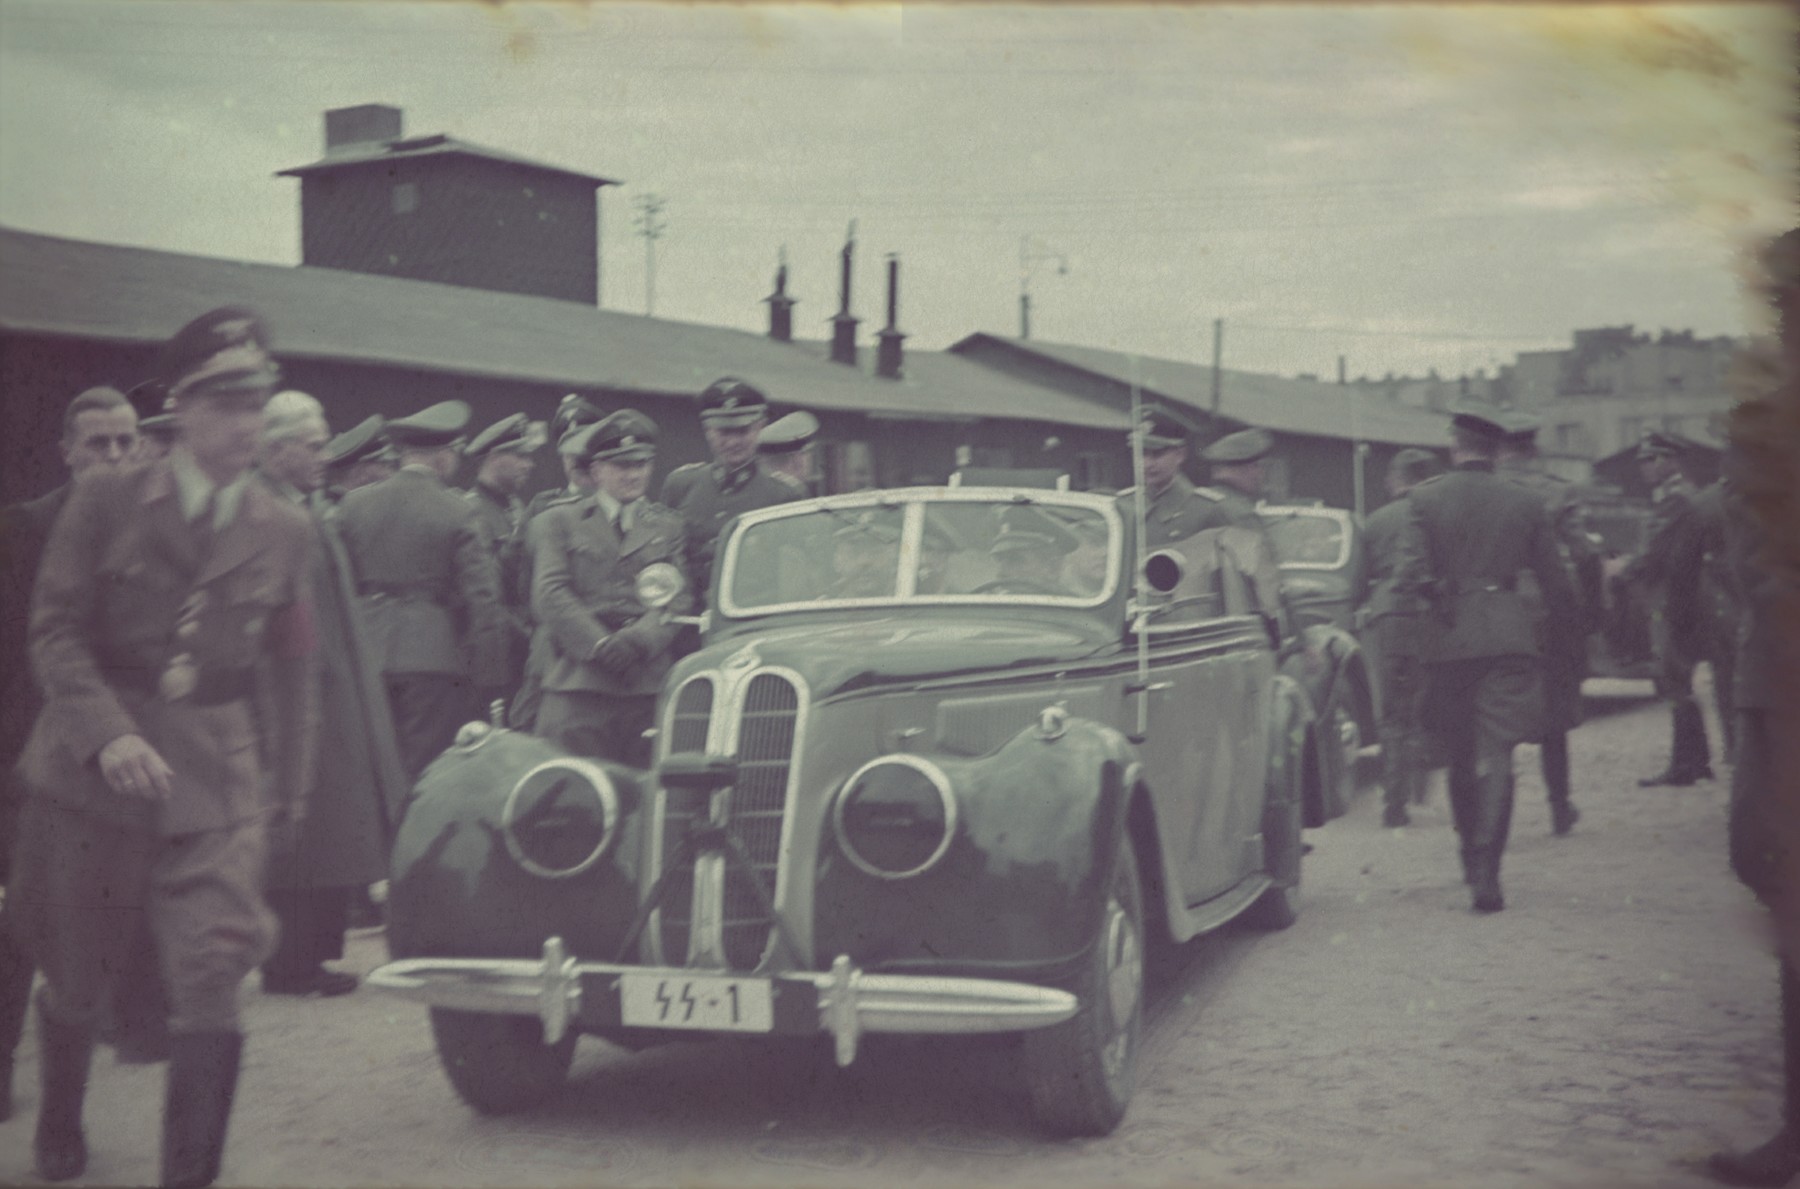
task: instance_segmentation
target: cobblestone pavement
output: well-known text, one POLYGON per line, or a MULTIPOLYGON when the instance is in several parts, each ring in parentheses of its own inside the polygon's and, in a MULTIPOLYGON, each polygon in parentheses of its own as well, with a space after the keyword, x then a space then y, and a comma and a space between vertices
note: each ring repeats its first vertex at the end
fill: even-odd
MULTIPOLYGON (((361 991, 348 999, 295 1001, 246 992, 251 1036, 223 1183, 266 1186, 791 1184, 1702 1185, 1699 1163, 1712 1148, 1760 1138, 1776 1124, 1775 973, 1748 896, 1731 879, 1724 853, 1725 783, 1640 791, 1634 778, 1662 766, 1667 716, 1647 702, 1614 702, 1573 736, 1580 823, 1570 838, 1551 838, 1534 748, 1519 749, 1520 795, 1505 872, 1508 910, 1490 918, 1470 914, 1441 787, 1407 830, 1383 831, 1374 795, 1311 837, 1300 923, 1275 936, 1226 929, 1165 959, 1154 987, 1139 1094, 1122 1128, 1100 1141, 1045 1141, 1029 1127, 1013 1050, 1005 1042, 873 1039, 851 1069, 836 1070, 824 1045, 708 1041, 633 1053, 584 1040, 566 1094, 523 1118, 481 1119, 456 1101, 436 1064, 423 1009, 361 991)), ((163 1071, 115 1065, 102 1051, 89 1098, 90 1184, 154 1181, 163 1071)), ((0 1129, 0 1183, 28 1180, 37 1061, 30 1041, 19 1054, 19 1115, 0 1129)), ((386 958, 380 933, 356 935, 346 966, 366 971, 386 958)))

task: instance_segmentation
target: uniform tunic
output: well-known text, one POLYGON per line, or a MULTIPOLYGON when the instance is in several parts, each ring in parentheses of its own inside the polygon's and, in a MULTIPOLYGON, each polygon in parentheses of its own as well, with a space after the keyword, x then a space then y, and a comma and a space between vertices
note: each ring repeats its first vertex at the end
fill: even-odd
MULTIPOLYGON (((1227 504, 1226 494, 1215 488, 1196 488, 1185 476, 1177 474, 1163 490, 1153 495, 1146 491, 1146 525, 1143 547, 1146 552, 1186 539, 1205 529, 1238 524, 1238 518, 1227 504)), ((1136 515, 1135 488, 1127 488, 1117 496, 1120 514, 1131 523, 1136 515)))
POLYGON ((30 790, 15 893, 21 931, 49 982, 55 1013, 70 1025, 95 1025, 108 969, 118 965, 140 913, 149 916, 167 986, 173 1031, 235 1031, 237 986, 272 947, 275 923, 262 898, 269 815, 279 804, 299 808, 309 783, 317 712, 312 629, 307 593, 313 538, 306 516, 254 482, 220 494, 238 502, 234 515, 216 531, 188 522, 172 458, 144 466, 82 477, 53 529, 40 570, 30 632, 31 657, 47 701, 24 750, 21 773, 30 790), (161 802, 113 792, 95 761, 105 745, 125 735, 141 735, 173 769, 170 795, 161 802), (252 674, 259 665, 266 671, 271 712, 259 725, 251 701, 252 674))
MULTIPOLYGON (((639 571, 658 561, 680 566, 686 543, 684 519, 661 505, 639 499, 627 512, 629 518, 622 537, 597 496, 579 503, 557 505, 547 510, 533 527, 534 612, 551 637, 551 657, 543 677, 544 699, 538 731, 573 751, 646 767, 650 751, 641 734, 651 723, 655 699, 674 659, 672 649, 677 630, 638 601, 635 582, 639 571), (608 672, 591 660, 598 644, 620 629, 628 629, 647 646, 648 656, 627 672, 608 672)), ((685 586, 666 612, 679 615, 693 605, 685 586)))
POLYGON ((1648 592, 1652 615, 1651 628, 1657 663, 1657 693, 1670 702, 1672 721, 1671 758, 1667 775, 1686 781, 1706 774, 1710 768, 1710 750, 1703 716, 1693 692, 1693 671, 1704 655, 1705 622, 1702 615, 1701 584, 1704 551, 1701 518, 1695 508, 1693 487, 1677 474, 1659 485, 1653 494, 1650 537, 1643 551, 1624 568, 1623 580, 1648 592))
MULTIPOLYGON (((1528 574, 1520 576, 1519 588, 1533 608, 1539 622, 1540 650, 1544 663, 1546 733, 1563 734, 1580 724, 1582 718, 1581 683, 1586 675, 1585 630, 1589 617, 1580 610, 1578 601, 1570 623, 1552 625, 1534 579, 1528 574), (1566 642, 1563 647, 1549 647, 1551 638, 1566 642)), ((1537 469, 1508 469, 1502 476, 1539 500, 1553 528, 1559 556, 1573 593, 1583 589, 1582 575, 1590 550, 1578 530, 1579 509, 1571 485, 1537 469)))
POLYGON ((718 539, 726 524, 742 513, 799 499, 803 493, 763 469, 759 462, 754 459, 730 473, 717 463, 694 463, 677 468, 669 474, 662 488, 660 504, 679 513, 686 527, 686 564, 688 576, 703 600, 710 597, 713 562, 718 539))
POLYGON ((515 729, 534 731, 542 696, 542 678, 553 654, 550 636, 531 609, 534 547, 532 534, 540 513, 548 508, 591 498, 592 494, 572 485, 538 492, 527 504, 521 521, 519 561, 515 576, 518 587, 513 597, 517 606, 522 607, 531 626, 524 667, 519 687, 508 709, 508 723, 515 729))
POLYGON ((503 684, 508 699, 516 692, 525 666, 531 628, 529 610, 529 580, 520 574, 525 565, 524 546, 525 503, 514 496, 501 494, 478 481, 465 492, 465 497, 475 511, 478 525, 494 557, 499 581, 499 591, 506 628, 506 679, 503 684))
POLYGON ((1396 596, 1402 543, 1411 512, 1404 496, 1387 503, 1370 515, 1364 523, 1358 572, 1351 585, 1361 604, 1362 639, 1372 654, 1380 687, 1381 725, 1386 802, 1396 814, 1421 793, 1428 760, 1419 720, 1423 693, 1423 673, 1413 607, 1396 596))
POLYGON ((506 677, 506 626, 498 588, 498 568, 469 503, 427 469, 407 466, 382 481, 347 493, 339 507, 337 522, 356 577, 370 648, 385 676, 405 770, 410 781, 453 740, 457 729, 472 717, 485 716, 478 697, 501 687, 506 677))

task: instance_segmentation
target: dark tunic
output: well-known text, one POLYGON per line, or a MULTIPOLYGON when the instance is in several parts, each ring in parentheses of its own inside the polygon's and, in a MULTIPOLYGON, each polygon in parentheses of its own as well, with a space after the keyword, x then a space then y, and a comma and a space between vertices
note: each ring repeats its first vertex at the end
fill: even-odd
POLYGON ((727 473, 719 464, 694 463, 677 468, 666 479, 658 502, 679 514, 686 525, 687 575, 702 602, 710 598, 713 560, 719 535, 731 520, 742 513, 801 499, 801 491, 764 470, 755 459, 738 469, 727 473))

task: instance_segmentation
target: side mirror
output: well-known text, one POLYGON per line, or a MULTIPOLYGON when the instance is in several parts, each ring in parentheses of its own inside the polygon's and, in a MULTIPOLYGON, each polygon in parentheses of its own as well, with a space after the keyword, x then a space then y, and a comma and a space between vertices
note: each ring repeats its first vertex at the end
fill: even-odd
POLYGON ((679 594, 684 584, 680 571, 672 564, 665 562, 657 562, 647 566, 637 574, 634 590, 640 603, 649 608, 659 610, 669 605, 679 594))

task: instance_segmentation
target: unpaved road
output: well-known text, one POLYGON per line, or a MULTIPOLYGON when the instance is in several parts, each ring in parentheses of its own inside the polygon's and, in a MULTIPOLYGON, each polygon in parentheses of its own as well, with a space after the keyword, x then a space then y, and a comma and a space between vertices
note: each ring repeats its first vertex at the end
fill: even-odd
MULTIPOLYGON (((1667 743, 1666 716, 1642 702, 1616 704, 1573 736, 1581 823, 1571 838, 1550 838, 1533 748, 1519 749, 1520 799, 1505 874, 1508 910, 1491 918, 1469 913, 1441 788, 1407 831, 1382 831, 1373 795, 1311 839, 1300 923, 1277 936, 1226 930, 1179 952, 1154 989, 1139 1095, 1123 1127, 1103 1141, 1048 1142, 1030 1130, 1011 1049, 996 1041, 872 1041, 852 1069, 837 1071, 824 1047, 709 1041, 632 1054, 584 1040, 567 1092, 546 1108, 518 1119, 480 1119, 456 1101, 436 1064, 423 1009, 363 991, 343 1000, 292 1001, 246 991, 251 1036, 223 1183, 266 1186, 788 1184, 1701 1185, 1698 1161, 1719 1145, 1760 1138, 1776 1124, 1775 965, 1753 930, 1755 912, 1725 865, 1723 782, 1685 790, 1637 790, 1633 778, 1660 766, 1667 743)), ((154 1183, 163 1070, 117 1066, 102 1051, 89 1098, 90 1184, 154 1183)), ((37 1061, 30 1042, 20 1054, 18 1118, 0 1128, 0 1183, 28 1181, 37 1061)), ((380 933, 355 936, 347 966, 365 971, 386 958, 380 933)))

